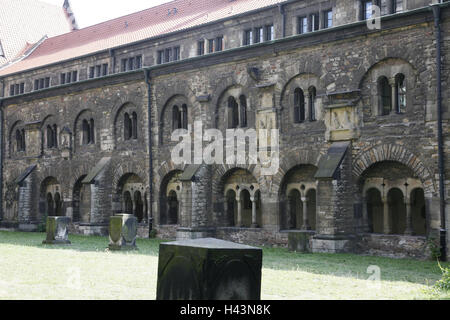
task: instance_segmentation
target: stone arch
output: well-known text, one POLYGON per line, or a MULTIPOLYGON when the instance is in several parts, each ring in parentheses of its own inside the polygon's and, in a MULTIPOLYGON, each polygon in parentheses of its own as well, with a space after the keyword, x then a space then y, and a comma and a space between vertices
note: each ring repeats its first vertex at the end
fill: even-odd
POLYGON ((41 181, 39 191, 39 221, 43 216, 65 215, 62 211, 62 191, 61 186, 58 180, 53 176, 48 176, 41 181), (59 204, 54 202, 59 198, 59 204), (59 212, 55 211, 60 208, 59 212))
POLYGON ((132 102, 125 102, 115 111, 113 124, 113 128, 114 144, 116 149, 122 145, 128 149, 131 143, 137 142, 137 143, 145 141, 144 132, 145 125, 144 120, 143 108, 138 108, 136 104, 132 102), (130 138, 125 138, 125 132, 126 130, 124 122, 124 117, 127 113, 130 121, 129 134, 130 138), (132 118, 134 113, 136 115, 136 119, 132 118))
MULTIPOLYGON (((229 128, 229 101, 230 97, 234 98, 237 105, 237 115, 239 119, 243 118, 241 112, 243 109, 243 101, 245 101, 245 108, 246 112, 245 121, 243 119, 242 122, 245 122, 245 128, 250 128, 255 126, 255 111, 254 104, 251 98, 251 91, 244 86, 240 84, 230 84, 224 88, 212 105, 215 107, 214 112, 215 117, 214 124, 214 128, 225 130, 229 128)), ((241 125, 241 119, 237 122, 241 125)))
POLYGON ((431 172, 415 154, 403 146, 396 144, 381 144, 365 150, 363 152, 356 156, 353 162, 353 175, 359 179, 360 179, 363 173, 373 165, 379 162, 386 161, 393 161, 401 163, 413 171, 416 176, 421 180, 427 197, 431 197, 436 191, 431 172))
POLYGON ((96 113, 89 109, 85 109, 78 113, 75 119, 73 126, 74 140, 73 149, 86 147, 84 142, 83 131, 83 124, 87 123, 89 127, 89 134, 91 145, 97 145, 99 142, 99 122, 96 113))
POLYGON ((113 189, 116 193, 119 191, 118 187, 120 183, 121 178, 125 175, 131 173, 135 174, 141 178, 144 184, 147 184, 148 179, 147 172, 142 165, 138 162, 136 162, 131 159, 126 159, 122 158, 122 159, 118 161, 112 165, 114 168, 112 176, 112 183, 113 189))
POLYGON ((161 145, 170 143, 170 136, 173 130, 172 121, 172 109, 176 106, 181 110, 185 105, 187 110, 187 124, 192 123, 194 118, 192 114, 194 104, 190 103, 189 98, 182 94, 176 94, 169 98, 164 104, 163 108, 162 108, 158 118, 159 120, 159 138, 158 140, 161 145))
POLYGON ((237 167, 217 166, 213 176, 213 201, 217 205, 214 207, 220 207, 224 209, 219 212, 215 212, 216 218, 220 226, 226 226, 235 225, 239 227, 262 227, 264 223, 260 203, 261 199, 257 194, 261 192, 259 184, 255 174, 257 171, 255 166, 245 167, 237 167), (231 212, 229 206, 232 202, 229 196, 232 191, 236 198, 233 204, 234 221, 232 221, 231 212))
POLYGON ((117 184, 118 185, 114 185, 116 191, 114 195, 114 200, 116 203, 120 203, 120 212, 115 213, 123 213, 135 215, 138 220, 138 223, 146 222, 148 218, 144 216, 143 205, 143 200, 142 195, 145 194, 146 189, 145 188, 144 181, 141 176, 140 176, 134 172, 127 172, 121 176, 117 184))
POLYGON ((11 157, 18 152, 23 151, 24 151, 23 148, 26 144, 24 139, 25 139, 24 131, 25 125, 24 121, 20 120, 18 120, 14 122, 14 123, 11 127, 8 134, 8 140, 9 142, 8 147, 9 153, 9 157, 11 157), (22 142, 18 142, 17 132, 19 132, 22 140, 19 140, 22 142))
MULTIPOLYGON (((406 109, 402 108, 401 113, 408 113, 412 114, 412 109, 423 108, 425 104, 417 101, 419 96, 424 96, 423 101, 426 101, 427 92, 424 86, 418 85, 421 81, 418 71, 412 63, 402 58, 392 57, 387 58, 374 62, 367 70, 366 72, 359 77, 355 75, 355 79, 359 79, 358 87, 361 91, 361 98, 360 103, 364 112, 365 120, 375 116, 386 115, 383 109, 383 103, 380 81, 382 79, 387 79, 389 86, 394 86, 399 75, 403 74, 406 86, 406 109)), ((387 115, 395 112, 396 106, 391 104, 391 110, 387 115)), ((387 95, 393 95, 388 92, 387 95)))
POLYGON ((72 194, 72 208, 73 212, 72 221, 75 223, 79 222, 84 223, 89 223, 91 214, 91 184, 83 184, 82 182, 87 175, 86 174, 80 176, 73 185, 72 194))
POLYGON ((279 209, 279 222, 280 230, 297 229, 314 230, 316 223, 316 193, 317 191, 315 175, 318 169, 317 166, 309 164, 298 164, 291 167, 284 175, 281 181, 278 195, 279 209))
POLYGON ((159 187, 159 215, 158 219, 159 225, 178 225, 180 222, 180 211, 181 189, 181 183, 178 179, 182 172, 181 170, 174 170, 167 173, 163 178, 159 187))

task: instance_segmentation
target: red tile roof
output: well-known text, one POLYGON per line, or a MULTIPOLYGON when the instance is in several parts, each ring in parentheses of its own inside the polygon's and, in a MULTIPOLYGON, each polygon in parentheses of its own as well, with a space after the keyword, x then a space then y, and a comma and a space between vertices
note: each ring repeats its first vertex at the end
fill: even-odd
POLYGON ((171 2, 102 23, 45 40, 29 57, 0 71, 0 76, 19 72, 53 63, 67 60, 101 51, 173 32, 178 31, 208 23, 250 11, 282 3, 287 0, 176 0, 171 2))
POLYGON ((28 44, 37 42, 46 35, 51 37, 69 32, 72 30, 61 3, 61 7, 34 0, 0 0, 0 41, 5 52, 5 57, 0 57, 0 65, 1 65, 17 57, 24 49, 28 44))

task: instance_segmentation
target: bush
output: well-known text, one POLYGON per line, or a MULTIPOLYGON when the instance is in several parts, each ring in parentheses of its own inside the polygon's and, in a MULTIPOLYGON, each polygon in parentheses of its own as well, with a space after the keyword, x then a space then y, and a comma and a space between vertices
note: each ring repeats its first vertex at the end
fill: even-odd
POLYGON ((43 216, 41 223, 37 226, 37 232, 46 232, 46 225, 47 219, 47 215, 46 212, 43 216))
POLYGON ((157 232, 155 229, 152 229, 149 234, 149 238, 152 239, 156 238, 157 232))
POLYGON ((449 268, 445 268, 440 265, 440 263, 438 263, 439 267, 441 270, 443 274, 442 277, 442 279, 436 282, 435 287, 440 290, 445 291, 450 291, 450 266, 449 268))
POLYGON ((429 237, 427 241, 429 250, 430 250, 432 260, 439 260, 441 256, 441 249, 440 242, 439 238, 433 237, 429 237))

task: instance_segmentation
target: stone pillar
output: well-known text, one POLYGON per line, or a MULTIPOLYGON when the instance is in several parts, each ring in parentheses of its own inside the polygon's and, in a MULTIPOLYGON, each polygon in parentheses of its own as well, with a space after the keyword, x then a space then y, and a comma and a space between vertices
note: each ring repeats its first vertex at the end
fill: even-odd
POLYGON ((303 224, 302 229, 305 230, 311 230, 311 227, 309 226, 308 211, 308 198, 304 197, 301 198, 303 205, 303 224))
POLYGON ((292 201, 291 197, 287 197, 286 204, 286 229, 290 229, 291 227, 291 220, 292 208, 291 201, 292 201))
POLYGON ((252 223, 251 227, 254 228, 258 228, 257 222, 257 218, 256 203, 255 197, 251 197, 252 207, 252 223))
POLYGON ((368 215, 367 198, 365 197, 363 197, 362 201, 362 231, 365 232, 370 232, 369 221, 368 215))
POLYGON ((242 227, 242 200, 238 198, 236 199, 237 205, 237 227, 242 227))
POLYGON ((391 87, 391 113, 392 111, 396 112, 396 106, 397 102, 396 97, 396 83, 395 78, 391 78, 388 80, 391 87))
POLYGON ((412 222, 411 201, 410 200, 410 199, 406 199, 405 201, 406 211, 406 222, 405 235, 413 235, 412 222))
POLYGON ((387 197, 383 197, 382 201, 383 203, 383 228, 384 234, 390 234, 392 233, 392 229, 390 221, 389 209, 389 205, 387 197))

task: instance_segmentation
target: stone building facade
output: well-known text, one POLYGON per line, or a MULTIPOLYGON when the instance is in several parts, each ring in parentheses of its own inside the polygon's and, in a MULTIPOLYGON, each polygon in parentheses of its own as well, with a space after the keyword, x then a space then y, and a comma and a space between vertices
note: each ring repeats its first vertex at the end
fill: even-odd
POLYGON ((285 246, 291 232, 307 232, 313 252, 352 252, 424 258, 429 255, 430 241, 439 241, 439 236, 449 229, 449 102, 448 82, 450 11, 448 3, 430 5, 424 0, 382 1, 334 0, 319 1, 235 0, 196 1, 196 6, 181 0, 45 41, 31 56, 0 71, 2 142, 2 227, 35 231, 46 215, 65 215, 72 218, 72 232, 87 234, 106 234, 109 216, 122 212, 135 214, 140 224, 140 234, 145 237, 153 228, 161 238, 193 238, 209 236, 251 244, 285 246), (176 164, 171 153, 177 143, 170 138, 174 130, 192 127, 195 121, 201 121, 205 129, 214 128, 225 134, 227 129, 279 129, 279 170, 273 175, 262 175, 262 165, 176 164), (438 105, 442 105, 443 145, 444 160, 440 170, 438 136, 439 120, 438 105), (110 40, 98 39, 101 29, 115 24, 121 28, 110 40), (374 28, 370 16, 377 3, 381 9, 381 29, 374 28), (17 83, 24 83, 25 94, 10 95, 9 88, 17 83), (147 15, 162 18, 158 25, 139 25, 147 15), (442 99, 438 94, 438 54, 442 60, 441 77, 442 99), (441 48, 437 51, 436 26, 441 28, 441 48), (197 12, 200 18, 193 25, 190 17, 197 12), (95 41, 97 47, 89 52, 88 47, 95 41), (443 176, 444 188, 439 187, 443 176))

